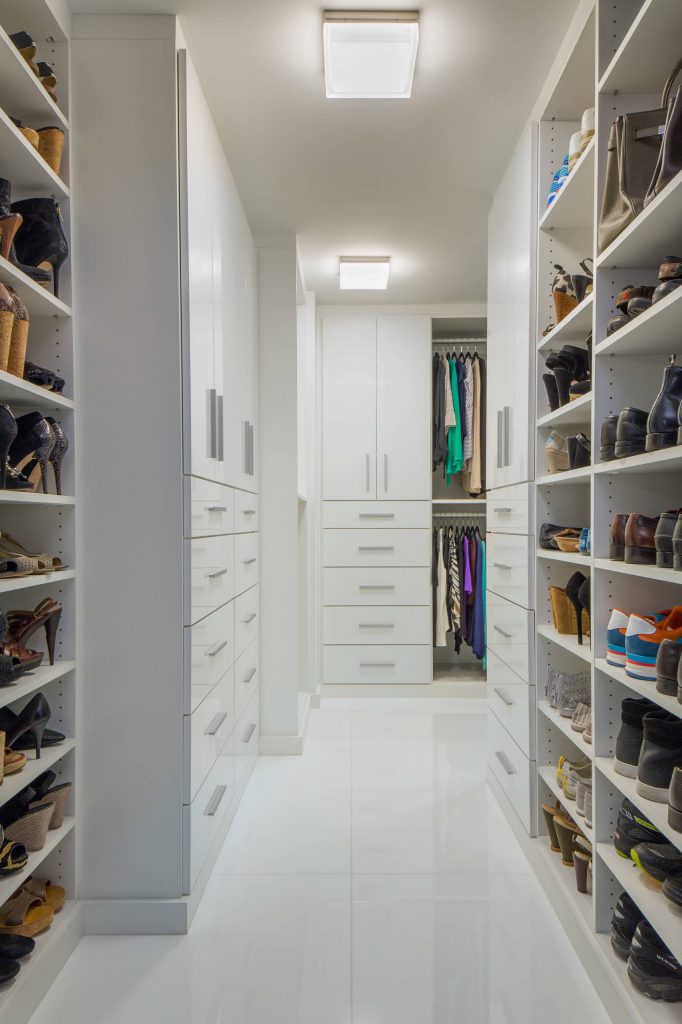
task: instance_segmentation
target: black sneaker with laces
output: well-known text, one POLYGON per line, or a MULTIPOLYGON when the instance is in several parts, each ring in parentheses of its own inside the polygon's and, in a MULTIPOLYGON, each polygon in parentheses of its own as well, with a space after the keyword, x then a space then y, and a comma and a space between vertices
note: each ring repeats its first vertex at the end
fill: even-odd
POLYGON ((629 957, 631 942, 638 925, 644 918, 635 903, 627 893, 623 892, 617 901, 612 918, 610 935, 612 947, 618 956, 625 960, 629 957))
POLYGON ((682 1000, 682 966, 644 918, 638 925, 632 940, 628 962, 628 975, 634 987, 650 998, 667 1002, 674 1002, 682 1000))
POLYGON ((674 845, 666 842, 656 843, 647 842, 639 844, 632 849, 631 858, 639 868, 656 881, 663 883, 669 878, 682 878, 682 851, 678 850, 674 845))
POLYGON ((649 820, 644 817, 630 800, 625 799, 620 807, 617 824, 613 838, 614 847, 620 856, 630 859, 633 848, 641 843, 662 844, 667 842, 665 837, 649 820))

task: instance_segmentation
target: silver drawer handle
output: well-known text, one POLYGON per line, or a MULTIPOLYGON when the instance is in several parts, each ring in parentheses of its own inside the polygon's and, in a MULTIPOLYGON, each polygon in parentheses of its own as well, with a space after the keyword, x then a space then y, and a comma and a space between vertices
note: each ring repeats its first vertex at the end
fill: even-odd
POLYGON ((205 735, 214 737, 227 717, 227 712, 222 712, 216 714, 209 724, 205 731, 205 735))
POLYGON ((255 563, 257 560, 256 556, 248 559, 242 560, 242 564, 245 565, 249 565, 255 563))
POLYGON ((228 788, 225 785, 216 787, 216 788, 204 811, 204 816, 214 816, 228 788))
POLYGON ((246 731, 242 739, 242 743, 248 744, 256 728, 256 724, 253 723, 248 726, 246 731))
POLYGON ((243 678, 243 684, 246 685, 248 684, 256 673, 257 669, 254 667, 249 669, 243 678))
POLYGON ((360 552, 365 551, 394 551, 394 546, 383 545, 385 546, 359 546, 358 549, 360 552))
POLYGON ((395 518, 395 513, 359 513, 358 517, 361 519, 391 519, 395 518))
POLYGON ((218 654, 227 646, 228 642, 229 641, 225 640, 217 643, 207 651, 208 657, 214 657, 218 654))
POLYGON ((359 585, 359 590, 366 590, 387 591, 394 590, 396 585, 359 585))
POLYGON ((242 623, 247 624, 248 624, 253 621, 256 617, 256 613, 251 613, 242 619, 242 623))
POLYGON ((394 624, 367 623, 359 623, 359 628, 386 629, 395 628, 394 624))
POLYGON ((206 574, 206 578, 210 579, 214 579, 222 576, 228 573, 228 568, 224 568, 214 572, 206 574))
POLYGON ((257 514, 255 509, 249 509, 251 508, 242 510, 242 514, 245 515, 253 515, 257 514))
POLYGON ((495 755, 496 757, 502 765, 505 771, 508 775, 512 775, 516 774, 516 770, 505 753, 500 751, 495 751, 495 755))
POLYGON ((363 668, 367 667, 370 668, 394 668, 396 663, 384 662, 360 662, 360 667, 363 668))
POLYGON ((502 563, 494 562, 493 565, 496 568, 506 570, 511 570, 512 568, 510 565, 502 563))
POLYGON ((213 505, 215 506, 207 506, 204 511, 211 512, 227 512, 227 506, 213 505))
POLYGON ((503 702, 508 706, 513 706, 515 702, 508 694, 506 691, 499 687, 495 687, 494 691, 503 702))
POLYGON ((514 510, 510 507, 498 507, 496 512, 503 513, 510 513, 514 510))
POLYGON ((511 638, 512 634, 506 631, 499 626, 498 625, 494 625, 494 629, 498 632, 504 637, 507 638, 511 638))

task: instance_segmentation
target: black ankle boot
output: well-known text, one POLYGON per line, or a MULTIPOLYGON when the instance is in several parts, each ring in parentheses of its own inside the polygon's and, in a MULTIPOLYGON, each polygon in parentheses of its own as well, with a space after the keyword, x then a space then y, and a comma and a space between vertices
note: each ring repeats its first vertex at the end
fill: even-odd
POLYGON ((678 441, 679 408, 682 401, 682 366, 676 365, 674 355, 664 371, 661 389, 653 405, 647 421, 646 451, 653 451, 676 445, 678 441))
POLYGON ((0 231, 2 235, 0 254, 32 279, 38 282, 47 282, 50 278, 49 272, 27 265, 20 263, 17 257, 14 242, 15 237, 22 226, 23 217, 20 212, 12 210, 11 203, 11 183, 8 179, 0 178, 0 231))
POLYGON ((59 270, 69 251, 67 239, 64 233, 59 205, 53 198, 34 198, 19 201, 12 204, 11 210, 22 215, 23 223, 16 239, 16 248, 19 258, 26 264, 32 267, 37 267, 44 262, 52 265, 53 279, 54 296, 58 297, 59 290, 58 286, 59 270))

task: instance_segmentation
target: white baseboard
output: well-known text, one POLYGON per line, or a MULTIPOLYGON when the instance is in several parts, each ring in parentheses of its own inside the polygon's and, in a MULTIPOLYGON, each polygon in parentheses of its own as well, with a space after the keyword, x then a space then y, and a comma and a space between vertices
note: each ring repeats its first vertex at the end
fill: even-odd
MULTIPOLYGON (((268 735, 261 733, 259 740, 259 754, 264 755, 284 755, 297 756, 303 753, 311 709, 314 705, 315 695, 307 693, 299 695, 300 702, 299 711, 299 732, 295 735, 268 735)), ((319 697, 317 704, 319 708, 319 697)))

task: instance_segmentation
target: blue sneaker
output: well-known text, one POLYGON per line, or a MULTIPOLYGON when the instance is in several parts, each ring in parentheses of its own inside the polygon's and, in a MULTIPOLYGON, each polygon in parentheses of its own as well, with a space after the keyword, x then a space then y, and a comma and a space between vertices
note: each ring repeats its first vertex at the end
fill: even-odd
MULTIPOLYGON (((651 631, 655 632, 656 626, 668 617, 671 613, 670 609, 647 616, 630 615, 618 609, 613 609, 607 628, 607 652, 606 659, 607 663, 615 667, 626 668, 627 657, 626 636, 629 630, 629 625, 633 620, 637 620, 637 624, 633 623, 631 634, 633 637, 644 632, 644 627, 651 626, 651 631), (639 629, 640 623, 644 623, 643 628, 639 629)), ((633 639, 632 644, 633 656, 637 645, 633 639)), ((653 679, 657 678, 654 671, 653 679)))

